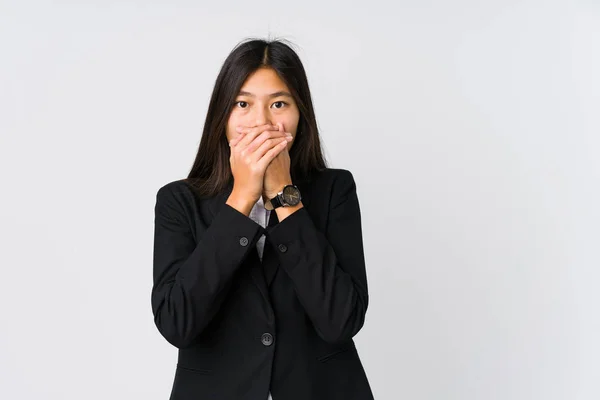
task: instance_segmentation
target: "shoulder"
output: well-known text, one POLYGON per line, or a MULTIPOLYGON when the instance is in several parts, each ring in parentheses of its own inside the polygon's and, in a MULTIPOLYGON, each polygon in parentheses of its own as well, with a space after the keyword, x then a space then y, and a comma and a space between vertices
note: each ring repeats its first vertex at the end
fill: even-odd
POLYGON ((357 196, 356 191, 356 183, 353 175, 350 170, 338 168, 332 170, 332 188, 331 203, 334 207, 344 202, 350 198, 357 196))
POLYGON ((184 179, 170 181, 161 185, 156 192, 156 198, 155 209, 158 211, 163 210, 170 214, 179 214, 186 213, 194 207, 194 194, 188 182, 184 179))
POLYGON ((350 170, 342 168, 327 168, 313 174, 307 184, 307 190, 311 193, 319 193, 319 197, 324 197, 329 208, 334 207, 356 196, 356 185, 353 174, 350 170))
POLYGON ((328 168, 322 172, 326 173, 325 174, 325 178, 330 186, 333 193, 338 195, 341 193, 342 195, 347 194, 348 191, 355 189, 355 182, 354 177, 351 171, 347 169, 339 168, 328 168))
POLYGON ((317 183, 328 186, 343 186, 354 182, 354 177, 350 170, 341 168, 326 168, 316 173, 315 173, 311 179, 312 182, 317 183))
POLYGON ((181 179, 168 182, 159 187, 156 193, 157 199, 163 200, 167 200, 171 198, 177 197, 188 194, 191 190, 188 183, 183 179, 181 179))

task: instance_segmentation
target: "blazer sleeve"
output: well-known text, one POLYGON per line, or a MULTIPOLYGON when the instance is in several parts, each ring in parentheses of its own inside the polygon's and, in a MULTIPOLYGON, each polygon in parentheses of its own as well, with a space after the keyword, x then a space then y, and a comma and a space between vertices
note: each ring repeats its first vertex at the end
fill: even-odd
POLYGON ((363 244, 359 203, 354 179, 350 171, 344 169, 334 183, 331 197, 329 215, 326 231, 322 232, 315 226, 306 208, 301 208, 267 230, 267 240, 274 248, 279 257, 280 265, 287 273, 292 281, 298 298, 319 336, 324 340, 331 343, 343 342, 352 338, 363 326, 368 305, 368 291, 363 244))
POLYGON ((165 185, 156 193, 153 262, 153 286, 151 296, 151 302, 155 325, 166 340, 176 347, 182 348, 190 346, 215 315, 227 294, 235 272, 252 249, 264 231, 263 227, 241 212, 225 203, 197 242, 192 233, 185 206, 174 194, 169 185, 165 185))

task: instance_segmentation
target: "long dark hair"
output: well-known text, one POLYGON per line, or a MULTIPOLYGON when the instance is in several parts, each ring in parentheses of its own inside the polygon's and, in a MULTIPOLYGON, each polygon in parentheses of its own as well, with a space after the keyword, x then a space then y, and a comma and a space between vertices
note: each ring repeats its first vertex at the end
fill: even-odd
POLYGON ((294 142, 290 150, 290 170, 292 181, 310 179, 311 175, 327 168, 326 161, 322 153, 314 110, 305 70, 296 52, 281 39, 268 40, 260 39, 246 39, 236 45, 226 59, 217 77, 208 108, 202 135, 196 157, 187 179, 199 196, 212 197, 220 192, 233 182, 233 178, 229 162, 230 150, 226 135, 226 126, 237 95, 244 82, 253 72, 262 67, 271 67, 288 87, 299 109, 300 117, 294 142))

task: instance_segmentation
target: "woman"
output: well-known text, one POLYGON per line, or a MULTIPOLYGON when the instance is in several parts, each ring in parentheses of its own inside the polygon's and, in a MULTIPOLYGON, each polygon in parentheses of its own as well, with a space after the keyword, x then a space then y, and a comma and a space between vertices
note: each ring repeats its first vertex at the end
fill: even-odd
POLYGON ((197 156, 187 179, 170 182, 159 189, 156 196, 152 302, 155 324, 164 338, 180 350, 170 399, 267 400, 372 399, 373 395, 353 340, 364 323, 368 302, 368 295, 359 206, 354 178, 348 170, 327 168, 322 154, 314 111, 304 68, 297 54, 282 41, 248 40, 237 45, 224 62, 213 91, 197 156))

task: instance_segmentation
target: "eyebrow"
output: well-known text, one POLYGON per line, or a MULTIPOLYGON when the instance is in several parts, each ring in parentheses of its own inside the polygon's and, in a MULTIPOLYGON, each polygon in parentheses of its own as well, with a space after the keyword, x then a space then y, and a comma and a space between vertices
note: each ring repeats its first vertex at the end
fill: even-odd
MULTIPOLYGON (((285 91, 279 91, 272 93, 267 97, 272 98, 277 97, 284 96, 292 98, 292 96, 289 92, 285 91)), ((240 90, 241 91, 238 93, 238 97, 239 96, 257 97, 255 95, 249 92, 240 90)))

